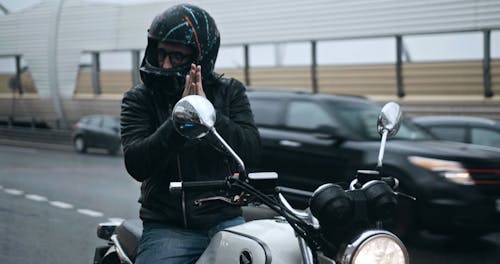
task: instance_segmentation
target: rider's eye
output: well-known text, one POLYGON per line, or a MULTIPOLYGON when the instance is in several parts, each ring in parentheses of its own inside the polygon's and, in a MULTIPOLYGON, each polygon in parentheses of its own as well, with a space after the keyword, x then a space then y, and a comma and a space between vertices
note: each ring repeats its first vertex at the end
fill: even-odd
POLYGON ((192 58, 192 54, 185 54, 181 52, 170 52, 172 53, 168 53, 168 55, 170 58, 172 63, 177 64, 183 64, 189 62, 192 58))
POLYGON ((179 52, 171 52, 169 55, 172 62, 177 64, 179 63, 183 63, 186 59, 188 56, 189 55, 185 55, 179 52))
POLYGON ((158 62, 159 60, 160 65, 163 64, 163 60, 164 61, 166 56, 166 52, 162 49, 158 49, 157 52, 158 62))
POLYGON ((175 65, 178 65, 183 64, 188 62, 192 55, 190 54, 184 54, 181 52, 174 51, 170 52, 168 52, 162 49, 158 49, 157 53, 159 64, 159 65, 163 65, 164 61, 168 57, 171 63, 175 65))

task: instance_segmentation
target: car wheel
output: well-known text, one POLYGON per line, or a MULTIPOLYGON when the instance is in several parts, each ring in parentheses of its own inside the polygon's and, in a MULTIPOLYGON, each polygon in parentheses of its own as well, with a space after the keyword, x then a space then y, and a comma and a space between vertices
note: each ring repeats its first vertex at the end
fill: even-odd
POLYGON ((77 152, 81 153, 85 153, 87 148, 84 138, 80 136, 79 136, 74 139, 74 147, 77 152))

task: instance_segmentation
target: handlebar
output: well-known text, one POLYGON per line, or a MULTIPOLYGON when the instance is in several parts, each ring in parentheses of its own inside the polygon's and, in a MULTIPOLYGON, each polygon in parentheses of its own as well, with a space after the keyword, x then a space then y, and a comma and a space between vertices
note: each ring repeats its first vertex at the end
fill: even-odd
POLYGON ((356 178, 351 182, 350 189, 358 189, 362 187, 364 185, 371 181, 377 180, 385 182, 390 187, 394 190, 395 189, 399 186, 399 182, 397 178, 390 177, 386 176, 382 176, 379 171, 369 170, 358 170, 356 176, 356 178))
POLYGON ((226 189, 230 188, 230 184, 228 180, 224 180, 220 180, 200 181, 176 182, 171 182, 169 186, 169 189, 171 193, 179 193, 183 191, 196 191, 217 190, 226 189))
MULTIPOLYGON (((222 180, 196 181, 178 182, 170 182, 169 189, 172 194, 179 194, 183 191, 195 191, 218 190, 229 190, 231 187, 231 176, 226 179, 222 180)), ((305 198, 312 198, 313 192, 281 186, 276 186, 273 190, 277 193, 281 193, 290 195, 299 196, 305 198)), ((388 184, 392 189, 396 189, 399 185, 399 181, 395 178, 391 177, 379 177, 378 181, 380 180, 388 184)), ((358 180, 354 180, 351 184, 351 189, 356 189, 362 186, 358 180)))
POLYGON ((265 194, 270 194, 268 193, 273 192, 273 188, 276 186, 276 182, 278 177, 275 172, 261 172, 257 173, 250 173, 243 179, 237 175, 229 176, 222 180, 193 181, 181 182, 171 182, 169 187, 170 193, 177 194, 183 191, 195 191, 218 190, 231 190, 234 184, 240 185, 244 182, 248 183, 254 188, 265 194))
MULTIPOLYGON (((231 188, 230 177, 228 179, 222 180, 196 181, 178 182, 171 182, 169 186, 170 192, 174 194, 178 194, 184 191, 195 191, 218 190, 227 190, 231 188)), ((280 193, 292 195, 299 196, 306 198, 312 198, 313 192, 296 189, 282 186, 277 186, 274 188, 275 192, 280 193)))

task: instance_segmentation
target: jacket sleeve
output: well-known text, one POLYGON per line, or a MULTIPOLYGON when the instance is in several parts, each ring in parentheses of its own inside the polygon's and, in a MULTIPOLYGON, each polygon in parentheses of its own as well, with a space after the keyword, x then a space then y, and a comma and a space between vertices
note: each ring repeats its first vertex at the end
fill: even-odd
POLYGON ((229 115, 223 113, 219 109, 216 114, 216 120, 215 127, 217 131, 236 152, 244 162, 246 167, 248 168, 257 166, 260 156, 261 143, 259 133, 255 124, 253 114, 251 110, 249 101, 245 91, 246 90, 242 83, 233 79, 231 87, 228 88, 226 101, 229 109, 228 110, 229 115))
POLYGON ((123 148, 125 166, 129 174, 138 181, 142 181, 150 177, 162 169, 170 158, 184 144, 185 139, 174 130, 173 124, 170 118, 157 128, 153 125, 156 124, 154 108, 152 102, 148 102, 146 96, 133 90, 129 90, 123 97, 121 107, 121 140, 123 148))

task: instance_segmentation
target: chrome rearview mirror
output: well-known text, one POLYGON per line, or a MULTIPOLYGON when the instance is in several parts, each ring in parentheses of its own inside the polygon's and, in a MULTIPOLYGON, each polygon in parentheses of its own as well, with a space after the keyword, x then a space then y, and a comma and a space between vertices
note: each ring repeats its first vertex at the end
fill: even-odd
POLYGON ((400 126, 400 121, 402 113, 399 104, 394 102, 390 102, 385 104, 382 109, 379 115, 377 125, 377 129, 379 134, 383 135, 383 133, 387 132, 387 137, 389 138, 397 134, 400 126))
POLYGON ((215 128, 216 114, 215 110, 211 102, 204 97, 197 95, 190 95, 184 97, 175 104, 172 113, 172 118, 176 131, 183 136, 189 139, 193 139, 202 138, 211 132, 237 162, 240 168, 240 173, 242 173, 246 176, 245 166, 242 160, 218 133, 215 128))
POLYGON ((386 140, 396 135, 399 129, 401 121, 402 112, 400 107, 398 103, 392 102, 388 102, 390 103, 385 104, 382 109, 378 117, 377 124, 377 129, 378 133, 382 136, 378 159, 377 168, 382 168, 382 163, 385 147, 386 140))
POLYGON ((176 130, 185 137, 191 139, 204 137, 213 127, 215 123, 215 118, 216 116, 215 111, 211 103, 205 97, 191 95, 183 98, 173 107, 172 118, 176 130))

